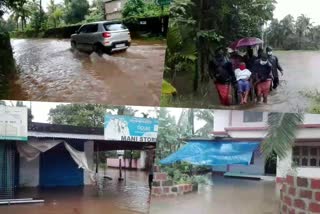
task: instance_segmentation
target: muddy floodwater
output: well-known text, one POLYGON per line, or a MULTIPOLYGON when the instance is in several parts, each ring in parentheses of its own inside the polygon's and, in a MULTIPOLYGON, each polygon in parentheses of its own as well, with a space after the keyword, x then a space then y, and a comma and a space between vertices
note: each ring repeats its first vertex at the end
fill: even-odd
POLYGON ((313 101, 306 97, 305 94, 311 92, 320 91, 320 74, 319 70, 320 66, 320 51, 275 51, 274 53, 279 59, 280 63, 284 70, 284 74, 282 77, 280 73, 280 85, 276 91, 272 91, 267 104, 250 105, 242 107, 240 106, 234 108, 241 109, 252 109, 262 111, 272 111, 291 112, 299 110, 309 110, 313 101))
POLYGON ((198 193, 191 193, 181 196, 173 198, 162 198, 152 197, 150 208, 150 214, 158 214, 162 213, 171 214, 180 213, 187 214, 202 213, 245 214, 268 214, 279 213, 279 202, 276 195, 276 186, 274 181, 260 181, 236 179, 218 177, 213 179, 213 186, 200 186, 198 193))
POLYGON ((123 175, 126 179, 121 182, 118 181, 119 175, 117 169, 108 169, 106 175, 112 178, 114 180, 106 180, 103 185, 103 189, 99 191, 94 186, 78 187, 65 187, 41 189, 31 188, 22 189, 18 191, 17 198, 40 198, 45 200, 45 203, 41 204, 33 204, 13 205, 9 206, 5 205, 0 207, 0 213, 21 214, 98 214, 102 213, 119 214, 133 214, 148 213, 149 209, 149 193, 148 178, 146 173, 139 171, 127 171, 123 175))
POLYGON ((133 41, 131 47, 125 52, 115 53, 111 55, 105 54, 101 57, 94 53, 90 55, 76 51, 70 50, 70 40, 42 39, 14 39, 11 41, 16 61, 19 68, 19 72, 12 86, 10 99, 19 100, 49 101, 86 102, 91 102, 104 104, 151 105, 159 105, 163 72, 164 68, 165 46, 164 42, 151 42, 133 41))

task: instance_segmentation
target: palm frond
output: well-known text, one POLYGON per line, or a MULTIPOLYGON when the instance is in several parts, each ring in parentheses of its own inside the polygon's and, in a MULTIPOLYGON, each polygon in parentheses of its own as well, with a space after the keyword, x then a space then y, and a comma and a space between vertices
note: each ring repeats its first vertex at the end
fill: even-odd
POLYGON ((303 113, 269 113, 268 118, 268 131, 265 139, 262 143, 261 150, 268 158, 274 151, 280 159, 286 158, 287 151, 291 149, 293 145, 295 140, 298 127, 303 121, 304 116, 303 113))

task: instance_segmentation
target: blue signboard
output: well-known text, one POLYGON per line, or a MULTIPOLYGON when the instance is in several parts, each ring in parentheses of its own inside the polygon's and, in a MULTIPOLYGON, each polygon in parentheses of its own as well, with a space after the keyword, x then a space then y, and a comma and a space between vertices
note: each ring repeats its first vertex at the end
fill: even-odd
POLYGON ((104 125, 104 135, 106 140, 132 141, 139 142, 156 142, 158 130, 158 120, 149 118, 141 118, 128 116, 116 115, 106 115, 104 125))

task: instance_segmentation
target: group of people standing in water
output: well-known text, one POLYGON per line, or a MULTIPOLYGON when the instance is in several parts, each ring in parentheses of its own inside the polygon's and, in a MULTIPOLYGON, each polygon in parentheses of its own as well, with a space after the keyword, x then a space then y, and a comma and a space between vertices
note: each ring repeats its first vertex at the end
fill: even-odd
POLYGON ((219 95, 220 101, 222 105, 231 105, 233 98, 232 91, 235 91, 236 104, 247 104, 249 96, 258 103, 262 102, 267 103, 268 96, 271 90, 275 90, 279 84, 279 71, 283 76, 283 70, 277 57, 273 55, 272 48, 267 46, 265 53, 260 47, 256 57, 252 48, 248 47, 245 55, 241 56, 237 50, 232 52, 228 57, 223 48, 218 48, 215 52, 214 58, 210 62, 209 69, 211 78, 214 79, 217 90, 219 95))

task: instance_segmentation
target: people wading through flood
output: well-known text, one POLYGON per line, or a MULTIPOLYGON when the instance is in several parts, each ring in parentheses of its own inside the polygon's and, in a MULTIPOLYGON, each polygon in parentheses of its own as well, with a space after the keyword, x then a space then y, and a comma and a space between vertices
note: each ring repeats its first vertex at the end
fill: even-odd
POLYGON ((277 57, 273 55, 273 49, 271 47, 267 47, 266 50, 266 52, 268 56, 268 60, 271 64, 272 65, 272 69, 273 81, 272 88, 275 89, 278 87, 279 83, 279 76, 278 69, 283 77, 283 70, 281 66, 280 65, 279 61, 277 57))
POLYGON ((268 57, 266 54, 262 54, 261 58, 255 62, 253 69, 255 76, 255 81, 254 85, 256 89, 257 101, 259 104, 263 98, 263 103, 267 103, 267 99, 270 92, 271 84, 273 79, 272 72, 272 66, 270 62, 268 61, 268 57))
POLYGON ((236 81, 234 73, 232 64, 225 55, 224 50, 223 48, 218 48, 215 52, 215 54, 214 59, 210 61, 209 69, 211 78, 214 79, 214 83, 219 95, 220 103, 223 105, 231 105, 232 101, 232 86, 236 81))

